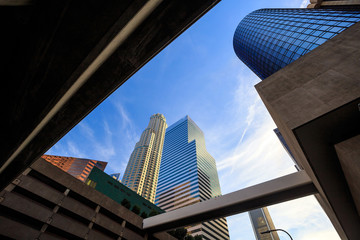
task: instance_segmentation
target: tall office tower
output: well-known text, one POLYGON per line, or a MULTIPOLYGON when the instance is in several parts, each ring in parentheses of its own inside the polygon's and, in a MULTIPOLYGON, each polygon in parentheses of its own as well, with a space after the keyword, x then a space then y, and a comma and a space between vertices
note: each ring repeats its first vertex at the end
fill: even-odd
POLYGON ((266 206, 262 208, 249 211, 249 216, 251 220, 252 226, 256 236, 256 239, 261 240, 279 240, 279 237, 276 231, 272 232, 268 234, 260 234, 263 232, 271 229, 275 229, 275 227, 272 220, 268 210, 266 206))
POLYGON ((155 114, 150 117, 150 121, 148 127, 143 132, 140 139, 136 144, 134 149, 131 155, 122 180, 122 183, 146 199, 153 203, 155 200, 155 196, 158 179, 164 141, 165 131, 167 126, 165 117, 161 114, 155 114))
POLYGON ((237 55, 257 76, 263 80, 284 67, 340 33, 360 20, 360 11, 354 10, 322 9, 261 9, 248 14, 239 24, 235 32, 233 42, 234 50, 237 55))
MULTIPOLYGON (((221 193, 215 160, 206 150, 204 135, 200 128, 187 115, 166 129, 164 147, 156 196, 155 204, 164 210, 169 211, 213 198, 222 194, 221 193)), ((204 239, 229 239, 227 223, 225 218, 221 218, 193 226, 187 228, 188 232, 194 236, 198 235, 202 235, 204 239)))
POLYGON ((100 161, 80 158, 70 157, 57 156, 51 155, 43 155, 42 158, 66 172, 80 180, 84 182, 93 168, 93 167, 97 167, 103 171, 104 171, 105 168, 107 164, 107 162, 100 161))

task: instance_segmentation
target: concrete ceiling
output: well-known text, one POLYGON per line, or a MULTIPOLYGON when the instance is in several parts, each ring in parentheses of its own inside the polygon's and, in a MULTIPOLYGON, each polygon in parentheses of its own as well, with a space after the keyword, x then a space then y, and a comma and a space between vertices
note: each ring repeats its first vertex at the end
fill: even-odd
POLYGON ((180 0, 166 1, 157 0, 143 1, 139 0, 105 1, 94 0, 80 1, 42 1, 17 1, 16 6, 7 6, 9 1, 0 1, 1 34, 0 43, 0 76, 2 87, 2 111, 3 121, 1 133, 0 170, 0 190, 45 152, 109 95, 126 81, 139 69, 187 28, 216 4, 219 0, 196 0, 185 2, 180 0))

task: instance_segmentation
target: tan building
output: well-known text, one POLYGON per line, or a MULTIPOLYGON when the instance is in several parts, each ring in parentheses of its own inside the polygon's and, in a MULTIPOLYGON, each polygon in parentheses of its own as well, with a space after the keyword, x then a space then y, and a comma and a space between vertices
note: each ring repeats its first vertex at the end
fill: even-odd
POLYGON ((360 8, 360 0, 310 0, 310 4, 306 7, 309 8, 330 8, 334 9, 335 8, 339 8, 344 9, 349 8, 351 9, 360 8))
POLYGON ((105 168, 107 164, 107 162, 100 161, 80 158, 70 157, 59 156, 49 155, 43 155, 42 158, 66 172, 78 179, 84 182, 93 168, 97 167, 103 171, 104 171, 105 168))
POLYGON ((143 132, 140 139, 136 144, 134 149, 131 155, 122 180, 123 184, 130 188, 149 201, 154 202, 159 173, 165 133, 167 126, 165 117, 161 114, 155 114, 150 117, 150 121, 148 127, 143 132))
POLYGON ((4 190, 0 191, 0 239, 36 239, 41 240, 49 239, 53 240, 60 239, 83 240, 109 240, 113 239, 124 240, 176 240, 167 233, 152 233, 144 230, 142 226, 143 218, 123 206, 114 200, 57 168, 40 157, 39 159, 9 184, 4 190))

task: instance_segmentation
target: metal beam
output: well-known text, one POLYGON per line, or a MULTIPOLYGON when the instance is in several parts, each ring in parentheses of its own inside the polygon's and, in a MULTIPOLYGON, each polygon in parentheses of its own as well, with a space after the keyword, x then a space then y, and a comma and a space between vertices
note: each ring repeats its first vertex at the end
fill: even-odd
POLYGON ((159 232, 179 227, 219 218, 229 216, 270 205, 298 198, 317 193, 317 190, 309 177, 304 170, 291 174, 272 180, 212 199, 189 206, 148 218, 144 219, 143 224, 143 228, 152 232, 159 232))

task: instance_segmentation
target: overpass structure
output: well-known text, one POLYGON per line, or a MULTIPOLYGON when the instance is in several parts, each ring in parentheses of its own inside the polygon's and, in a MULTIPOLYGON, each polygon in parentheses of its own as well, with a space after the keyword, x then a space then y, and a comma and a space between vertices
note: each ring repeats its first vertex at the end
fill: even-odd
MULTIPOLYGON (((166 1, 117 0, 101 1, 97 0, 11 1, 2 0, 0 4, 0 24, 2 31, 0 45, 1 108, 2 112, 0 164, 0 190, 2 190, 99 104, 168 44, 216 4, 218 0, 166 1)), ((342 239, 357 239, 360 234, 360 191, 360 123, 360 69, 358 65, 360 57, 360 25, 358 23, 256 85, 257 90, 298 162, 302 171, 205 202, 146 219, 143 223, 144 228, 150 231, 160 231, 192 223, 234 214, 311 194, 315 195, 342 239)))
POLYGON ((218 3, 218 0, 197 0, 185 2, 180 0, 169 1, 155 0, 111 0, 107 1, 91 0, 75 0, 33 1, 25 0, 13 1, 1 0, 0 5, 0 26, 1 30, 0 47, 0 75, 2 87, 1 102, 2 119, 1 130, 0 175, 0 191, 6 186, 45 152, 108 96, 126 81, 138 70, 205 13, 218 3))
POLYGON ((286 141, 300 168, 299 172, 282 177, 207 201, 149 218, 143 221, 144 228, 150 231, 159 231, 215 218, 228 216, 258 208, 308 195, 314 194, 335 228, 342 239, 356 240, 360 235, 360 138, 360 70, 358 65, 360 57, 360 23, 357 23, 337 36, 267 78, 255 86, 264 103, 286 141))

